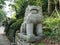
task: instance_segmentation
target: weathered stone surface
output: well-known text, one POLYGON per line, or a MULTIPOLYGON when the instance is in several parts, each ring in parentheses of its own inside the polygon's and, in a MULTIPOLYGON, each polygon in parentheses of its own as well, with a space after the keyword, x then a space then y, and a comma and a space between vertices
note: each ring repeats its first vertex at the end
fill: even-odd
POLYGON ((42 8, 38 6, 28 6, 26 9, 24 20, 26 23, 38 23, 42 22, 43 18, 42 13, 42 8))
POLYGON ((38 6, 29 6, 26 8, 25 17, 24 17, 24 21, 21 26, 21 25, 20 38, 28 42, 33 42, 39 40, 39 38, 41 38, 43 34, 43 31, 42 31, 42 25, 41 22, 42 22, 43 16, 42 16, 42 10, 41 7, 38 6), (24 32, 24 31, 26 31, 24 32), (34 32, 35 31, 35 32, 34 32), (22 32, 22 33, 21 32, 22 32), (25 34, 24 34, 25 33, 25 34), (36 33, 36 34, 35 34, 36 33))
MULTIPOLYGON (((38 40, 41 40, 42 36, 43 36, 42 25, 43 18, 42 13, 42 8, 38 6, 28 6, 26 9, 24 20, 24 21, 21 26, 20 31, 20 45, 35 45, 38 40)), ((19 45, 19 40, 18 42, 19 38, 17 41, 17 45, 19 45)), ((16 37, 16 39, 17 39, 17 38, 16 37)))
POLYGON ((26 31, 27 35, 33 35, 33 24, 31 23, 27 24, 26 25, 26 31))
POLYGON ((20 33, 17 33, 15 39, 16 45, 20 45, 20 33))

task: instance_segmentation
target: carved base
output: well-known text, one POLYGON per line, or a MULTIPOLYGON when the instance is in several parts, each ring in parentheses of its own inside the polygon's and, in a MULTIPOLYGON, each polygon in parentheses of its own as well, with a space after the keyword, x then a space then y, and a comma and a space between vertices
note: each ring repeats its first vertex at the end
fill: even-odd
POLYGON ((38 45, 40 43, 29 43, 22 41, 20 41, 20 45, 38 45))
MULTIPOLYGON (((36 42, 33 43, 24 41, 25 40, 21 40, 19 36, 21 36, 21 37, 23 36, 19 33, 17 33, 15 41, 16 43, 16 45, 38 45, 38 43, 36 42)), ((24 39, 25 37, 26 36, 23 37, 24 39)), ((31 39, 34 40, 34 39, 35 38, 31 39)), ((29 37, 28 35, 27 37, 29 37)))

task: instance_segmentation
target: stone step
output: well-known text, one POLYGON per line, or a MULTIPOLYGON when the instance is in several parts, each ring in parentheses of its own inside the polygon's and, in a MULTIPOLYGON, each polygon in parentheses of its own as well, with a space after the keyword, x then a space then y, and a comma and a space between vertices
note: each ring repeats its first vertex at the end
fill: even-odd
POLYGON ((16 35, 15 41, 21 42, 20 41, 20 40, 16 35))
POLYGON ((16 45, 16 43, 11 43, 11 45, 16 45))

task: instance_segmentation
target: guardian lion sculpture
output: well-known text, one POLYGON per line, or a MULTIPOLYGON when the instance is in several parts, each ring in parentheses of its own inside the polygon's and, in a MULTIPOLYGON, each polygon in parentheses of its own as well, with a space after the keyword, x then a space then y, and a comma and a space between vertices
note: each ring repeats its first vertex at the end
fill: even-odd
POLYGON ((31 6, 29 5, 26 9, 25 14, 24 21, 21 26, 20 31, 20 40, 23 40, 27 42, 34 42, 42 38, 43 34, 42 27, 43 16, 42 15, 42 8, 39 6, 31 6))

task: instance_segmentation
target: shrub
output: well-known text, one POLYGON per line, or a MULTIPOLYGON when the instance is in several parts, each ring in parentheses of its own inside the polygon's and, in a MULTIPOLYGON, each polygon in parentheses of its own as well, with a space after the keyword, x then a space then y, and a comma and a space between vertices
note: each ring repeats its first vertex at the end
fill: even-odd
POLYGON ((7 31, 6 32, 8 37, 10 40, 11 41, 15 40, 13 39, 15 36, 16 31, 20 29, 21 23, 23 22, 23 18, 21 19, 16 20, 13 24, 12 21, 7 29, 6 27, 7 31))
POLYGON ((48 19, 47 17, 43 23, 45 27, 47 27, 44 32, 45 36, 48 36, 55 39, 59 39, 60 38, 59 34, 60 36, 60 27, 59 29, 60 25, 60 18, 48 17, 48 19))
POLYGON ((13 42, 14 32, 14 30, 10 29, 8 35, 9 40, 12 42, 13 42))
POLYGON ((14 23, 10 26, 10 28, 19 30, 21 25, 23 21, 23 17, 22 19, 19 19, 14 23))
POLYGON ((44 43, 40 43, 37 45, 46 45, 44 43))
POLYGON ((17 21, 14 19, 10 19, 12 20, 6 21, 4 22, 5 28, 6 35, 8 35, 8 33, 10 29, 10 25, 15 22, 17 21))

